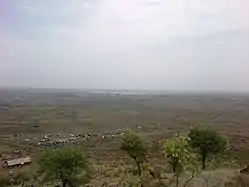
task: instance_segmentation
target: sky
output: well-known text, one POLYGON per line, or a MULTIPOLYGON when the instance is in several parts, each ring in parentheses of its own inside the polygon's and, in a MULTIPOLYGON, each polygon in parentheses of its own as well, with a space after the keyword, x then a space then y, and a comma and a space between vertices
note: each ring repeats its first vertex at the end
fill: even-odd
POLYGON ((0 87, 60 88, 101 89, 130 89, 196 91, 218 91, 249 92, 249 0, 243 0, 98 0, 0 0, 0 87))

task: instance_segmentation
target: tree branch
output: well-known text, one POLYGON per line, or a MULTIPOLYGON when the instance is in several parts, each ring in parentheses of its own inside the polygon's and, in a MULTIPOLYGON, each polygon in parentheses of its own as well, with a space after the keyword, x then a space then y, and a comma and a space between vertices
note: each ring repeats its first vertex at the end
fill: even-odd
POLYGON ((194 175, 192 175, 191 178, 188 179, 183 186, 184 187, 186 187, 189 182, 196 176, 194 175))

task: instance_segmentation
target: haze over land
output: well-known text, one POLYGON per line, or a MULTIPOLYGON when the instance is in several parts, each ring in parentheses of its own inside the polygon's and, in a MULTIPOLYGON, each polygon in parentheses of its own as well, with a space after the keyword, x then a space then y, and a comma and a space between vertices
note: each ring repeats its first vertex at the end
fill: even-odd
POLYGON ((89 186, 101 187, 106 186, 181 187, 227 186, 231 187, 249 186, 249 16, 249 0, 0 0, 0 186, 72 186, 89 186))
POLYGON ((210 91, 249 92, 249 15, 247 9, 249 5, 248 0, 220 0, 216 1, 194 0, 172 0, 168 1, 162 0, 57 0, 52 1, 48 0, 39 1, 29 0, 2 0, 0 4, 1 9, 0 24, 1 50, 0 87, 65 88, 96 89, 132 89, 161 90, 190 91, 210 91))

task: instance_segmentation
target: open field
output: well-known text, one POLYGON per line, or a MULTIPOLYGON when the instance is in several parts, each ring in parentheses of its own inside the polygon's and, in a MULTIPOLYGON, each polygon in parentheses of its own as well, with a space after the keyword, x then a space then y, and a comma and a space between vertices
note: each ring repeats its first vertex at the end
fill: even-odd
MULTIPOLYGON (((120 93, 103 93, 80 91, 50 90, 0 90, 0 153, 4 153, 17 149, 23 149, 29 151, 38 146, 26 145, 23 141, 27 139, 41 139, 46 134, 59 135, 67 137, 71 134, 96 133, 102 134, 113 133, 127 128, 135 130, 152 142, 151 149, 158 149, 157 142, 162 139, 171 136, 177 132, 184 131, 191 127, 200 123, 208 123, 213 125, 220 131, 228 136, 233 148, 235 157, 239 159, 240 163, 245 164, 249 159, 249 96, 241 95, 232 95, 218 94, 214 95, 168 94, 164 94, 120 93)), ((107 161, 122 158, 123 154, 118 151, 118 142, 116 137, 103 139, 96 136, 90 140, 81 143, 96 160, 102 160, 107 161)), ((151 155, 152 159, 156 156, 157 162, 160 157, 160 151, 154 154, 156 155, 151 155)))

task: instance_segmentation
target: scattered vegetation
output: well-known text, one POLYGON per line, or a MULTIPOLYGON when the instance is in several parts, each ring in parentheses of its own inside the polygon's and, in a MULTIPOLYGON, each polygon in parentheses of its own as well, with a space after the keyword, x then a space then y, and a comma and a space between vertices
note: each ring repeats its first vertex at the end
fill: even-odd
POLYGON ((206 169, 207 158, 217 157, 225 154, 229 145, 227 140, 216 131, 208 127, 199 127, 192 128, 188 134, 180 134, 176 135, 171 138, 162 141, 162 147, 167 163, 171 170, 166 172, 162 170, 158 173, 149 166, 148 154, 149 150, 147 144, 139 135, 132 131, 126 131, 122 136, 120 149, 127 153, 133 160, 137 166, 138 175, 134 175, 131 166, 126 164, 106 165, 98 165, 90 166, 89 160, 81 150, 76 148, 71 148, 49 149, 42 152, 39 158, 38 163, 40 167, 39 173, 33 174, 21 171, 14 174, 11 178, 7 176, 0 176, 0 187, 12 185, 17 185, 26 186, 33 179, 38 182, 41 186, 55 186, 55 185, 64 187, 68 186, 73 187, 85 186, 90 180, 90 176, 95 179, 99 177, 106 178, 108 182, 102 182, 102 185, 96 184, 96 186, 137 187, 147 186, 152 187, 185 187, 208 186, 214 186, 212 181, 215 176, 207 175, 206 171, 202 172, 201 168, 206 169), (202 185, 200 181, 195 180, 199 175, 204 181, 202 185), (94 172, 91 172, 93 167, 94 172))

